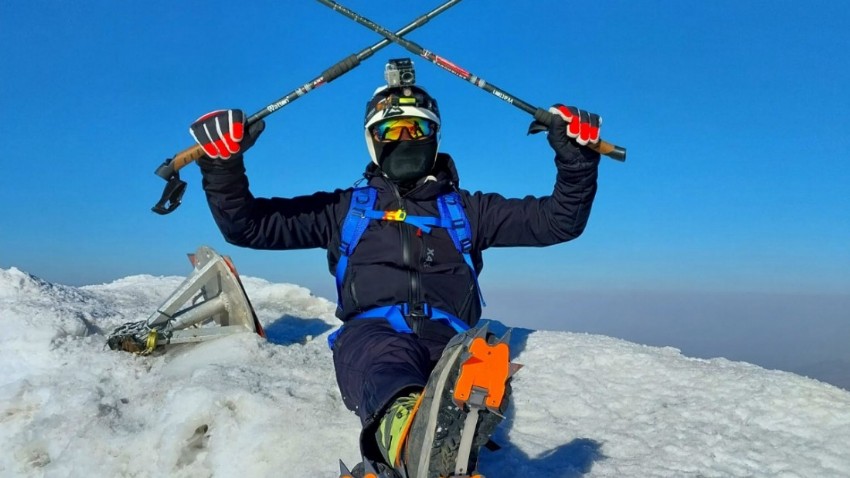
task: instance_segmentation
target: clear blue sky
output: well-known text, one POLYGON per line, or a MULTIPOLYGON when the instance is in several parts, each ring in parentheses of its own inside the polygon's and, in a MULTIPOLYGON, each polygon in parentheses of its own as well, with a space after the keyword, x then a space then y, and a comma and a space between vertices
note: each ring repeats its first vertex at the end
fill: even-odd
MULTIPOLYGON (((598 197, 586 233, 574 242, 550 248, 489 251, 482 282, 490 313, 510 323, 540 325, 532 319, 502 317, 522 303, 526 314, 549 318, 547 328, 582 329, 570 314, 570 297, 599 297, 590 307, 600 317, 662 307, 666 293, 708 301, 730 296, 753 297, 750 316, 777 322, 822 317, 806 307, 792 317, 777 316, 767 308, 780 296, 792 303, 845 304, 850 293, 850 93, 850 3, 837 1, 576 1, 496 2, 466 0, 410 36, 413 40, 532 104, 545 107, 556 102, 578 105, 604 116, 603 137, 630 149, 627 163, 602 162, 598 197), (605 309, 613 297, 624 303, 620 309, 605 309)), ((243 274, 302 284, 331 299, 333 286, 322 251, 262 252, 236 248, 224 243, 207 210, 196 166, 190 165, 181 174, 190 185, 181 208, 165 218, 150 212, 165 183, 152 172, 167 157, 191 145, 188 126, 198 115, 221 107, 238 107, 253 113, 309 80, 345 56, 377 41, 380 37, 316 2, 147 2, 11 0, 0 6, 0 116, 3 126, 0 184, 0 268, 14 266, 51 281, 77 285, 105 282, 131 274, 184 275, 189 271, 184 254, 205 243, 233 257, 243 274)), ((255 195, 297 195, 352 185, 368 160, 360 125, 365 102, 381 81, 386 59, 411 55, 391 45, 350 73, 300 99, 268 118, 266 132, 249 155, 248 168, 255 195)), ((543 136, 526 137, 528 115, 424 61, 414 59, 419 81, 440 101, 443 117, 442 150, 455 156, 464 188, 516 196, 548 194, 554 179, 553 157, 543 136)), ((344 4, 394 31, 440 2, 375 2, 348 0, 344 4)), ((850 317, 839 305, 833 321, 850 317)))

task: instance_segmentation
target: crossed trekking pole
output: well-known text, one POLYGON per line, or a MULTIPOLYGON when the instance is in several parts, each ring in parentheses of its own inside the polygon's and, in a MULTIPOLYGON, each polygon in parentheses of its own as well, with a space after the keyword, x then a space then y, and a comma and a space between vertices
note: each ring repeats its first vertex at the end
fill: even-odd
MULTIPOLYGON (((391 43, 394 43, 448 71, 516 107, 532 115, 536 121, 547 127, 551 126, 553 114, 546 110, 532 105, 482 79, 446 59, 435 54, 402 37, 415 30, 461 1, 462 0, 449 0, 427 13, 417 18, 401 29, 394 33, 364 17, 331 0, 316 0, 321 3, 383 36, 382 40, 366 48, 339 61, 312 80, 304 84, 247 118, 247 128, 322 85, 330 82, 357 67, 360 63, 391 43)), ((156 213, 162 215, 171 213, 180 205, 187 186, 186 182, 180 179, 179 170, 204 156, 204 149, 199 145, 194 145, 165 160, 156 170, 155 174, 167 182, 159 202, 151 208, 156 213)), ((626 161, 626 149, 600 139, 598 143, 586 145, 602 154, 620 161, 626 161)))

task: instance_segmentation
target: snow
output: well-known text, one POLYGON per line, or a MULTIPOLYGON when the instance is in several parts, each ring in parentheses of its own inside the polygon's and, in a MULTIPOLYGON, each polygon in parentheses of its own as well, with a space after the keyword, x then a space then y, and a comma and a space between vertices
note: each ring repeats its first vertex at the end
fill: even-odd
MULTIPOLYGON (((246 333, 199 344, 178 346, 147 358, 106 349, 105 336, 121 323, 146 319, 185 278, 179 277, 131 276, 112 283, 75 288, 46 282, 15 268, 0 269, 0 365, 0 476, 47 477, 105 476, 244 477, 289 476, 337 477, 337 459, 356 464, 359 420, 341 404, 325 336, 337 327, 333 304, 297 286, 247 277, 242 279, 270 340, 246 333)), ((516 329, 511 342, 516 361, 525 365, 514 380, 514 401, 505 422, 493 438, 504 448, 495 452, 483 451, 481 471, 489 477, 827 477, 850 476, 850 392, 800 376, 723 359, 704 360, 685 357, 676 349, 643 346, 602 336, 516 329)))

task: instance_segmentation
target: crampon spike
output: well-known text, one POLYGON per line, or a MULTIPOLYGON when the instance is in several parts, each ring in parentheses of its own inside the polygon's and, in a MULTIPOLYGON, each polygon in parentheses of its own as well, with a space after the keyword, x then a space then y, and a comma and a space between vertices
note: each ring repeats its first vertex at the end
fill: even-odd
POLYGON ((512 377, 520 370, 525 366, 523 364, 515 363, 511 362, 513 363, 510 363, 510 375, 508 376, 512 377))
POLYGON ((340 470, 340 474, 339 478, 353 478, 353 476, 350 471, 341 459, 339 460, 340 470))
POLYGON ((510 341, 512 333, 513 328, 509 328, 505 333, 505 334, 497 341, 506 343, 510 345, 510 341))
POLYGON ((378 472, 372 464, 370 460, 364 460, 364 468, 365 472, 362 478, 381 478, 378 472))
POLYGON ((479 337, 487 339, 485 338, 487 337, 489 330, 489 324, 485 322, 482 326, 477 329, 474 335, 475 338, 479 337))

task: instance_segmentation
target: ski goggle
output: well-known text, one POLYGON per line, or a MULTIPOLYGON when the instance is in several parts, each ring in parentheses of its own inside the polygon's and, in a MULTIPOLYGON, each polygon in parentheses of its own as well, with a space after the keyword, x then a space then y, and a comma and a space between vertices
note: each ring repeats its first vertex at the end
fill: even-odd
POLYGON ((385 120, 373 125, 370 129, 372 135, 375 140, 381 142, 387 142, 403 140, 418 140, 430 138, 435 135, 438 126, 433 122, 427 119, 418 117, 400 117, 385 120))

